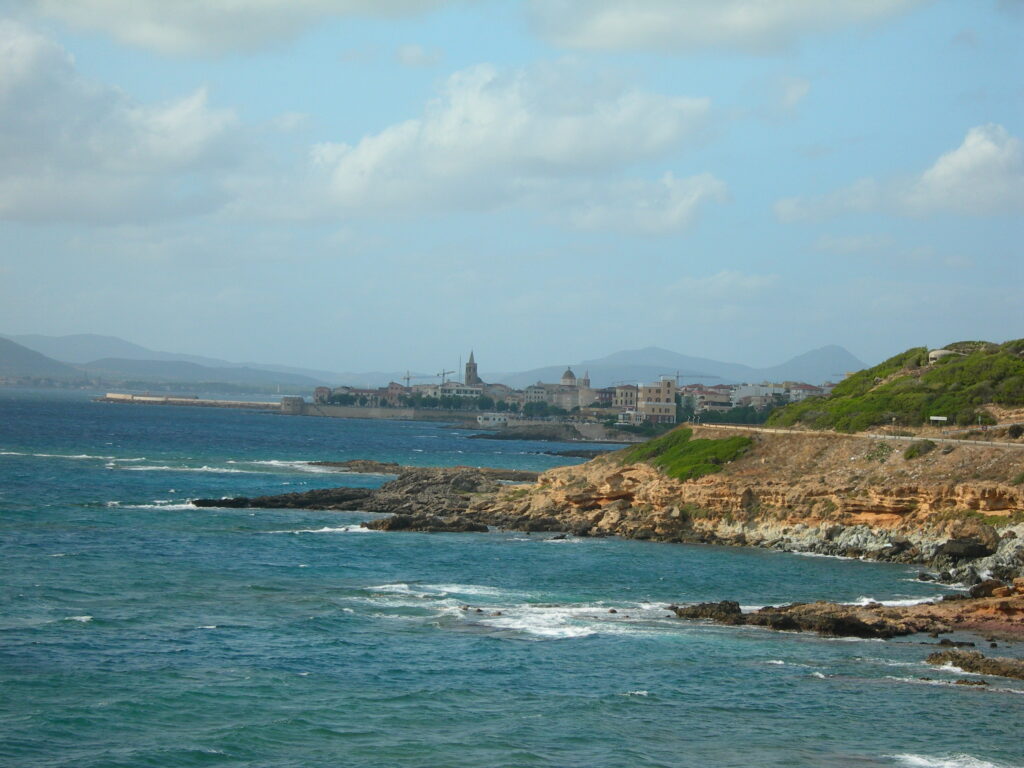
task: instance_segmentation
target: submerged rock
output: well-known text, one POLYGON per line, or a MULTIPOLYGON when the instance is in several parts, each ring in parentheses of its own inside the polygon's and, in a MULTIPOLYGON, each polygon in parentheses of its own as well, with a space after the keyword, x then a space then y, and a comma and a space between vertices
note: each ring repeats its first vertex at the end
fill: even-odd
POLYGON ((339 510, 352 510, 363 509, 364 505, 373 493, 371 489, 342 487, 329 489, 320 489, 307 492, 255 497, 238 497, 226 499, 197 499, 191 502, 198 507, 243 508, 289 508, 339 510))
POLYGON ((374 530, 391 531, 442 532, 488 532, 488 526, 469 521, 457 516, 443 518, 431 515, 411 515, 397 514, 391 516, 361 523, 362 527, 374 530))

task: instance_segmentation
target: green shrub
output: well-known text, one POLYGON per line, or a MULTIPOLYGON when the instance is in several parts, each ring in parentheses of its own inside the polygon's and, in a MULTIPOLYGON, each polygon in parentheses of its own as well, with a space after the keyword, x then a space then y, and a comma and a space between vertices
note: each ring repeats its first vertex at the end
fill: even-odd
POLYGON ((721 471, 724 465, 742 455, 753 444, 750 437, 738 436, 722 439, 692 439, 692 428, 678 428, 667 434, 626 450, 623 455, 623 463, 630 464, 645 462, 659 468, 669 476, 682 481, 690 480, 721 471))
POLYGON ((1024 484, 1024 472, 1021 472, 1014 477, 1010 482, 1015 485, 1019 485, 1024 484))
POLYGON ((904 459, 911 460, 924 455, 931 451, 936 447, 936 443, 930 440, 923 440, 913 442, 906 448, 903 454, 904 459))
POLYGON ((883 463, 887 460, 894 450, 894 446, 888 443, 877 443, 869 450, 865 457, 868 461, 876 461, 883 463))
POLYGON ((1020 424, 1012 424, 1007 431, 1007 435, 1012 439, 1017 439, 1024 435, 1024 427, 1020 424))
POLYGON ((843 432, 858 432, 880 425, 916 426, 928 423, 929 417, 943 415, 960 424, 991 424, 995 421, 982 407, 989 403, 1013 406, 1024 406, 1024 339, 998 345, 981 342, 960 342, 950 346, 962 354, 948 356, 928 366, 926 347, 913 348, 878 365, 852 375, 839 384, 828 398, 810 398, 774 411, 768 419, 768 424, 774 426, 802 425, 817 429, 833 429, 843 432))

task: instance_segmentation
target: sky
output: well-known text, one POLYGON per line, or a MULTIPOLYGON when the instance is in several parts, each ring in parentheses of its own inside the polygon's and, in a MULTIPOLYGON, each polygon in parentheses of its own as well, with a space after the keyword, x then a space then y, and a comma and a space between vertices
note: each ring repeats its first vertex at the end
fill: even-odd
POLYGON ((483 374, 596 358, 617 350, 657 346, 692 355, 765 367, 826 344, 839 344, 871 364, 912 346, 1024 336, 1024 0, 221 0, 0 0, 0 333, 109 333, 152 348, 224 358, 347 371, 451 368, 473 348, 483 374))

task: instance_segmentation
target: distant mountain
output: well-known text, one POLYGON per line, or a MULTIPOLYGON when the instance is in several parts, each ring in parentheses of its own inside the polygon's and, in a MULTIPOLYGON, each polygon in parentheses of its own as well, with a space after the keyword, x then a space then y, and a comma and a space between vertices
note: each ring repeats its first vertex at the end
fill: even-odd
POLYGON ((93 376, 108 378, 165 383, 184 383, 193 384, 214 382, 221 383, 268 386, 281 385, 292 387, 315 387, 320 382, 306 376, 236 367, 227 368, 206 366, 190 362, 105 358, 79 366, 83 370, 93 376))
MULTIPOLYGON (((840 346, 830 345, 798 356, 777 366, 761 368, 688 356, 658 347, 619 351, 602 358, 581 361, 571 366, 578 377, 589 371, 593 387, 602 387, 620 383, 632 383, 652 381, 662 376, 679 376, 681 383, 728 383, 774 381, 801 381, 817 385, 828 380, 839 381, 846 372, 861 370, 866 365, 840 346)), ((516 387, 525 387, 538 381, 557 382, 565 370, 565 366, 549 366, 516 373, 494 375, 495 380, 516 387)))
POLYGON ((82 373, 74 368, 7 339, 0 337, 0 376, 7 377, 29 377, 63 379, 72 379, 83 378, 82 373))
MULTIPOLYGON (((110 358, 124 360, 183 362, 215 368, 241 368, 297 375, 319 383, 337 383, 341 374, 334 372, 258 363, 235 363, 215 358, 179 353, 166 352, 149 349, 117 337, 95 334, 76 334, 56 337, 36 334, 24 335, 10 335, 6 338, 59 361, 79 365, 110 358)), ((288 378, 274 379, 274 383, 286 383, 288 378)))

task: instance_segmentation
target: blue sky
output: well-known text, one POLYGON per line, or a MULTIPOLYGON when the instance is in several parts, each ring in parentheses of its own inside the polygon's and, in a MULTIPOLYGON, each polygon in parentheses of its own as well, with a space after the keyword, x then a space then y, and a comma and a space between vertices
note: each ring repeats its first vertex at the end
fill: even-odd
POLYGON ((0 0, 0 331, 7 333, 105 333, 164 350, 340 370, 437 369, 474 347, 484 373, 594 358, 619 349, 656 345, 695 355, 764 366, 833 342, 872 363, 910 346, 974 338, 1002 340, 1024 336, 1022 245, 1024 241, 1024 5, 1020 0, 645 0, 460 0, 254 0, 246 5, 220 0, 0 0))

